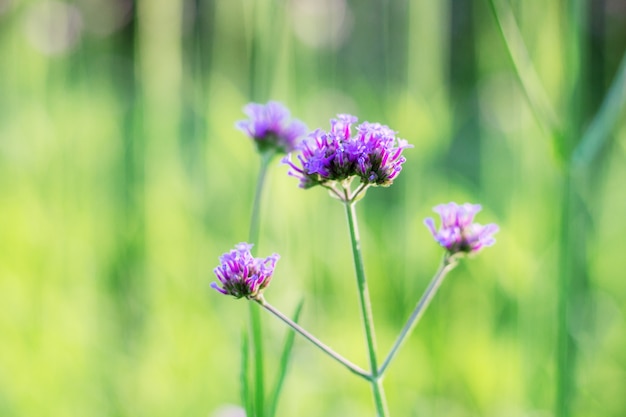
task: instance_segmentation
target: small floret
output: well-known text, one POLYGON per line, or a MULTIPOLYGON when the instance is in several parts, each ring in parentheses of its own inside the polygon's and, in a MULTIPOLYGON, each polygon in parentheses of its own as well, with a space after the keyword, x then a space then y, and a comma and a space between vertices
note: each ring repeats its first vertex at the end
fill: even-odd
POLYGON ((442 246, 448 250, 451 255, 458 253, 476 253, 484 247, 493 245, 495 242, 494 234, 500 229, 496 224, 481 225, 473 222, 475 216, 482 208, 480 205, 467 203, 461 205, 451 202, 452 203, 437 205, 433 210, 441 216, 441 227, 437 230, 433 219, 429 218, 425 219, 424 224, 428 227, 436 241, 442 246))
POLYGON ((250 251, 253 245, 246 243, 239 243, 229 253, 223 254, 220 258, 220 265, 215 268, 214 272, 220 283, 212 282, 210 286, 222 294, 231 295, 238 298, 258 299, 263 291, 269 284, 275 268, 276 263, 279 258, 279 254, 274 254, 264 259, 260 258, 254 258, 250 251))
POLYGON ((244 112, 250 119, 236 122, 236 127, 245 133, 253 139, 259 151, 264 152, 270 150, 274 150, 281 153, 287 153, 293 151, 297 146, 299 142, 307 133, 307 128, 301 121, 291 118, 289 110, 279 102, 271 101, 266 104, 250 103, 244 107, 244 112))

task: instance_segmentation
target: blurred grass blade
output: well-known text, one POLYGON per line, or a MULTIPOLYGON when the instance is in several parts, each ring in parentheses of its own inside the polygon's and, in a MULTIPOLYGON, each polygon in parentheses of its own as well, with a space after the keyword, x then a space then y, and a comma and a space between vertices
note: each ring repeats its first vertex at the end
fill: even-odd
POLYGON ((245 410, 248 417, 253 417, 254 415, 250 393, 249 378, 249 348, 248 333, 245 327, 242 332, 241 355, 241 372, 240 376, 241 398, 241 403, 245 410))
MULTIPOLYGON (((276 383, 270 400, 268 417, 272 417, 275 416, 278 401, 284 382, 294 342, 296 332, 290 329, 287 332, 279 366, 279 370, 276 383)), ((297 323, 303 306, 304 300, 302 299, 297 306, 293 316, 293 321, 297 323)))
POLYGON ((506 2, 495 0, 488 0, 491 9, 511 60, 516 74, 536 119, 542 127, 552 138, 556 139, 562 136, 562 127, 555 111, 549 100, 545 90, 534 68, 520 30, 518 26, 512 11, 506 2))
POLYGON ((607 140, 626 107, 626 52, 622 58, 621 62, 616 74, 615 79, 608 92, 600 108, 595 116, 592 120, 584 134, 572 157, 572 163, 574 168, 584 168, 590 164, 598 153, 607 140))

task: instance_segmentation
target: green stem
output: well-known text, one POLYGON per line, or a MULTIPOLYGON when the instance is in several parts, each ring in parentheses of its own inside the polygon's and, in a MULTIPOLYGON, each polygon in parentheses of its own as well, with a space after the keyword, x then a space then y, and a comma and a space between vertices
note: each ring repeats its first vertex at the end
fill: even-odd
POLYGON ((249 342, 248 333, 244 330, 242 336, 241 359, 241 372, 240 376, 241 388, 241 400, 246 412, 246 416, 253 416, 254 414, 253 405, 250 399, 250 391, 248 375, 249 363, 249 342))
POLYGON ((261 160, 253 204, 251 218, 249 233, 249 243, 253 243, 256 246, 251 250, 254 252, 256 247, 257 246, 260 232, 260 208, 265 180, 270 163, 275 154, 274 150, 270 149, 261 153, 261 160))
POLYGON ((381 378, 378 371, 374 330, 374 324, 369 293, 365 276, 363 262, 360 245, 360 241, 354 202, 346 201, 345 205, 351 240, 357 283, 361 312, 362 319, 364 327, 371 371, 371 382, 374 399, 377 411, 379 417, 388 417, 388 413, 384 391, 381 378))
POLYGON ((520 30, 511 9, 507 2, 495 0, 487 0, 510 58, 513 64, 513 68, 525 95, 536 118, 549 135, 556 139, 562 136, 562 127, 559 119, 547 96, 546 92, 534 68, 520 30))
POLYGON ((252 338, 251 337, 254 362, 254 402, 256 411, 255 416, 260 417, 264 416, 264 373, 263 352, 262 329, 261 321, 259 311, 254 306, 250 306, 250 319, 252 338))
MULTIPOLYGON (((250 304, 249 312, 252 337, 251 338, 254 362, 254 390, 256 417, 263 417, 265 414, 265 408, 264 397, 265 393, 264 382, 264 365, 263 354, 262 325, 259 310, 250 304)), ((272 150, 261 153, 261 161, 253 205, 251 217, 249 236, 249 242, 255 245, 252 250, 253 255, 258 245, 259 234, 260 226, 260 208, 265 180, 269 165, 274 153, 272 150)))
POLYGON ((260 298, 255 300, 258 303, 264 308, 281 320, 324 352, 354 373, 359 376, 368 380, 372 379, 370 374, 356 365, 352 363, 333 350, 314 336, 270 304, 261 296, 260 298))
POLYGON ((417 304, 414 310, 405 325, 391 350, 381 367, 378 374, 382 376, 404 342, 409 334, 410 335, 422 316, 429 304, 433 298, 448 272, 450 272, 456 265, 456 261, 446 253, 438 270, 435 274, 425 292, 417 304))

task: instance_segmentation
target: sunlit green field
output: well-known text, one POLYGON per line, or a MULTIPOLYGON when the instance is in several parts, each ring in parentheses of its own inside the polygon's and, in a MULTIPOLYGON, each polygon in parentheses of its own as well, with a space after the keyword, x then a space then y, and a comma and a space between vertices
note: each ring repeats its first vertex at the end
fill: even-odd
MULTIPOLYGON (((465 261, 449 275, 417 329, 392 365, 384 381, 392 416, 619 417, 626 415, 626 122, 626 87, 610 88, 626 69, 620 62, 626 48, 626 11, 620 1, 494 0, 504 32, 520 34, 507 45, 488 1, 358 0, 224 0, 56 1, 0 0, 0 416, 226 417, 228 407, 240 404, 240 345, 248 323, 248 302, 224 296, 209 288, 219 256, 247 238, 259 160, 252 141, 234 127, 246 102, 279 100, 311 128, 329 129, 329 119, 341 112, 388 125, 415 147, 404 152, 407 162, 392 187, 371 189, 357 207, 380 352, 384 356, 437 268, 442 252, 422 222, 437 204, 453 201, 483 204, 478 222, 500 224, 496 245, 465 261), (613 120, 595 118, 606 131, 594 156, 581 170, 571 161, 606 97, 612 97, 613 120), (532 86, 538 87, 547 107, 533 100, 532 86)), ((303 298, 302 324, 336 350, 365 368, 367 360, 344 209, 321 188, 302 190, 277 157, 271 168, 263 198, 259 256, 282 255, 265 297, 289 315, 303 298)), ((297 336, 278 416, 374 416, 370 387, 297 336)), ((273 317, 264 313, 267 381, 271 385, 287 328, 273 317)))

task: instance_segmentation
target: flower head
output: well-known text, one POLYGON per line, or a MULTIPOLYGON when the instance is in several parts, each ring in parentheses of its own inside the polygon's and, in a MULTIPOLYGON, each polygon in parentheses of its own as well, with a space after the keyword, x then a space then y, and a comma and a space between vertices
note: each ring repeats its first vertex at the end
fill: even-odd
POLYGON ((295 119, 291 119, 289 110, 280 103, 271 101, 266 104, 249 103, 244 108, 244 112, 250 119, 236 122, 236 127, 251 137, 255 142, 260 152, 273 148, 283 153, 291 152, 295 149, 300 139, 306 134, 307 130, 306 126, 300 121, 295 119))
POLYGON ((433 210, 441 216, 441 226, 439 230, 436 230, 434 220, 430 218, 425 219, 424 223, 429 228, 435 239, 439 244, 447 249, 450 254, 461 253, 476 253, 484 247, 493 245, 496 242, 493 236, 500 228, 495 224, 481 225, 477 223, 473 223, 474 217, 482 208, 481 206, 468 203, 461 205, 453 202, 436 206, 433 210))
POLYGON ((407 141, 395 137, 396 133, 387 126, 376 123, 363 122, 355 128, 356 132, 353 135, 352 126, 358 119, 354 116, 346 114, 341 114, 331 121, 331 128, 329 133, 319 129, 310 134, 300 147, 301 153, 298 157, 301 167, 291 161, 290 156, 282 160, 291 167, 289 174, 300 179, 300 187, 305 189, 318 185, 325 186, 331 188, 333 184, 357 177, 363 185, 389 186, 401 170, 406 159, 402 156, 402 151, 407 148, 412 147, 407 141))
POLYGON ((215 268, 214 272, 220 282, 221 288, 217 282, 211 283, 211 287, 220 292, 226 295, 231 295, 237 298, 245 297, 249 299, 257 299, 260 295, 262 290, 269 285, 276 263, 279 258, 279 254, 274 254, 264 259, 260 258, 254 258, 250 251, 253 245, 246 243, 239 243, 229 253, 223 254, 220 258, 220 265, 215 268))

